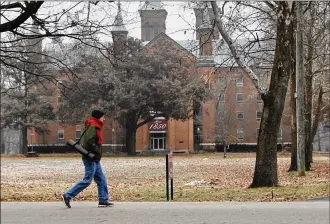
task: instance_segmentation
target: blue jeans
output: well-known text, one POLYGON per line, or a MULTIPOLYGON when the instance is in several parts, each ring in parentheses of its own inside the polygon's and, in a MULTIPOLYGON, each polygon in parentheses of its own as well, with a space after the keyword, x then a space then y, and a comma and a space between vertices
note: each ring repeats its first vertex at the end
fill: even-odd
POLYGON ((93 180, 97 183, 99 203, 103 203, 108 201, 108 188, 106 179, 102 170, 101 164, 100 161, 91 161, 84 158, 82 158, 85 168, 85 175, 83 179, 75 184, 74 186, 65 193, 64 192, 64 196, 70 200, 90 185, 93 180))

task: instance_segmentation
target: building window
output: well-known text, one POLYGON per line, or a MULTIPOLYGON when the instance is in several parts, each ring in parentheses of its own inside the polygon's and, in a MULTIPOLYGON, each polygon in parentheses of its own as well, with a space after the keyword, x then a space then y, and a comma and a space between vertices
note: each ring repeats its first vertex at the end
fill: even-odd
POLYGON ((237 79, 236 80, 236 87, 243 87, 243 76, 237 79))
POLYGON ((158 24, 154 24, 154 39, 159 33, 159 28, 158 24))
POLYGON ((221 111, 219 114, 219 116, 220 120, 224 120, 225 119, 225 115, 224 111, 221 111))
POLYGON ((79 140, 81 136, 81 130, 76 130, 76 140, 79 140))
POLYGON ((241 93, 237 93, 236 96, 236 102, 238 103, 242 103, 243 101, 243 94, 241 93))
POLYGON ((257 111, 256 114, 256 118, 257 120, 261 120, 262 115, 262 111, 257 111))
POLYGON ((256 137, 258 140, 259 132, 259 128, 257 128, 256 131, 256 137))
POLYGON ((218 86, 223 87, 226 85, 226 81, 225 77, 219 76, 218 76, 216 80, 218 86))
POLYGON ((237 139, 241 141, 244 139, 244 133, 243 128, 238 128, 237 131, 237 139))
POLYGON ((282 130, 282 129, 280 126, 279 131, 277 137, 278 140, 282 140, 282 135, 283 137, 282 133, 283 135, 282 130))
POLYGON ((146 32, 146 41, 150 41, 150 32, 151 28, 148 24, 145 26, 146 32))
POLYGON ((220 93, 218 97, 220 98, 218 99, 220 103, 224 103, 225 101, 225 94, 224 93, 220 93))
POLYGON ((243 120, 244 118, 244 112, 240 111, 238 111, 237 114, 237 119, 239 120, 243 120))
POLYGON ((63 140, 64 138, 64 130, 58 130, 57 134, 58 138, 58 140, 63 140))
POLYGON ((150 146, 152 150, 162 150, 166 149, 166 133, 150 133, 150 146))

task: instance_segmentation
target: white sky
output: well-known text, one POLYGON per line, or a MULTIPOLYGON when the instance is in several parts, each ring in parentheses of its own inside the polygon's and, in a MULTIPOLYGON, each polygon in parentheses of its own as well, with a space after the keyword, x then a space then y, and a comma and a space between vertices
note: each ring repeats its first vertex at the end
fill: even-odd
MULTIPOLYGON (((166 21, 166 33, 172 38, 177 40, 194 39, 195 19, 194 11, 191 6, 188 9, 188 2, 182 1, 179 2, 175 1, 162 1, 164 7, 167 11, 168 15, 166 21)), ((124 14, 123 12, 124 21, 127 17, 130 20, 126 21, 126 27, 129 31, 129 35, 141 39, 141 25, 140 16, 138 10, 145 2, 122 2, 124 14)))
MULTIPOLYGON (((180 40, 195 39, 195 16, 191 2, 189 5, 188 1, 161 1, 168 14, 166 21, 166 34, 176 40, 180 40)), ((126 27, 129 32, 129 36, 141 39, 141 22, 138 10, 142 7, 145 1, 121 1, 123 18, 126 27)), ((98 4, 96 8, 93 4, 92 6, 94 10, 94 14, 91 18, 96 18, 101 21, 104 17, 104 24, 111 25, 113 22, 117 13, 117 5, 118 1, 108 4, 106 9, 99 6, 102 4, 98 4)), ((56 2, 48 1, 37 15, 43 17, 41 14, 45 16, 48 14, 58 10, 67 9, 78 3, 73 1, 69 2, 56 2), (51 3, 52 7, 48 7, 51 3)), ((108 34, 102 36, 101 39, 105 41, 108 37, 111 38, 109 31, 108 34)), ((86 15, 86 12, 81 12, 77 13, 81 16, 86 15)), ((47 37, 46 42, 51 41, 47 37)), ((78 11, 78 7, 73 11, 78 11)), ((85 6, 88 4, 85 1, 85 6)))
MULTIPOLYGON (((196 3, 191 1, 161 1, 168 14, 166 21, 166 34, 175 40, 195 40, 195 14, 193 8, 196 3)), ((77 17, 80 20, 87 17, 87 10, 88 2, 84 1, 80 2, 76 1, 46 1, 38 12, 37 16, 41 18, 46 18, 55 13, 62 12, 62 10, 67 10, 73 7, 69 14, 64 14, 67 15, 71 15, 74 21, 77 17)), ((105 1, 101 1, 96 6, 91 4, 92 11, 89 18, 98 22, 102 20, 102 25, 107 26, 107 30, 101 35, 99 35, 102 41, 111 41, 111 35, 110 30, 118 10, 117 6, 118 2, 109 3, 105 1)), ((129 32, 129 36, 141 39, 141 22, 138 10, 142 7, 145 1, 129 1, 121 1, 122 7, 122 13, 125 25, 129 32)), ((51 39, 49 38, 44 39, 44 44, 50 43, 51 39)), ((63 22, 67 21, 66 16, 62 16, 60 20, 63 22)), ((66 42, 71 40, 64 38, 63 41, 66 42)), ((52 22, 50 26, 55 26, 52 22)), ((53 21, 56 18, 52 17, 53 21)))

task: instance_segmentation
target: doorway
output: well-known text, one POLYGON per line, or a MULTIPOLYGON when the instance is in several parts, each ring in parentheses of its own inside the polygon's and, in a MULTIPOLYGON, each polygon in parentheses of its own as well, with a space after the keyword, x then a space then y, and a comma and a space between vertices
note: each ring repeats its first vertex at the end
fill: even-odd
POLYGON ((150 146, 151 150, 162 150, 166 149, 166 133, 150 133, 150 146))

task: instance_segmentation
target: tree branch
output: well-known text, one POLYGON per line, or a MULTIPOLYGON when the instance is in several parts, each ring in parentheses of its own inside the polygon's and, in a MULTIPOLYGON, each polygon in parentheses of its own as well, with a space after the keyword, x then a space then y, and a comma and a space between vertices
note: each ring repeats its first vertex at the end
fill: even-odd
POLYGON ((268 1, 264 1, 264 3, 268 6, 274 11, 275 11, 276 7, 271 3, 268 1))
POLYGON ((237 53, 236 47, 234 45, 232 40, 229 36, 227 32, 226 32, 222 23, 221 19, 216 2, 215 1, 211 1, 212 8, 215 16, 215 21, 219 31, 221 35, 227 44, 236 62, 248 76, 249 76, 255 87, 259 92, 263 93, 266 91, 262 89, 261 88, 259 84, 259 79, 257 75, 242 61, 240 57, 237 53))
POLYGON ((11 31, 17 28, 33 15, 36 13, 44 2, 42 1, 38 1, 36 2, 26 2, 26 7, 24 12, 16 18, 13 20, 0 25, 0 33, 4 32, 11 31))
POLYGON ((7 9, 20 8, 24 10, 26 10, 26 9, 21 3, 17 2, 15 3, 8 4, 6 5, 2 5, 0 6, 0 10, 7 9))

